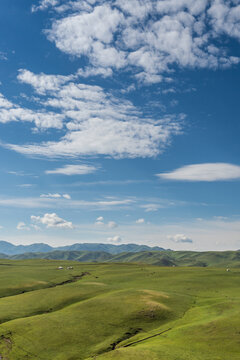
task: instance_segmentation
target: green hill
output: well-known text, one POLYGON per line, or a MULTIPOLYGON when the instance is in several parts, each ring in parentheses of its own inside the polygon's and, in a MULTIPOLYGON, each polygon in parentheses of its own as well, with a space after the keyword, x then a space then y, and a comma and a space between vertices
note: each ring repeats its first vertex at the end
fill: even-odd
MULTIPOLYGON (((73 260, 83 262, 114 262, 127 263, 131 262, 136 263, 143 263, 160 266, 180 266, 203 267, 240 267, 240 251, 208 252, 175 251, 148 251, 133 253, 127 252, 114 255, 100 251, 53 251, 46 253, 27 253, 7 257, 10 259, 37 259, 35 258, 54 260, 73 260)), ((5 259, 6 255, 4 255, 5 259)))
MULTIPOLYGON (((68 261, 44 260, 4 260, 0 260, 0 358, 6 360, 94 360, 231 360, 239 360, 240 306, 240 292, 239 287, 240 269, 233 269, 229 272, 221 268, 173 267, 161 267, 137 263, 85 263, 68 261)), ((220 258, 212 254, 211 260, 215 262, 220 258)), ((183 256, 177 253, 178 260, 183 256)), ((153 251, 152 259, 156 256, 153 251)))

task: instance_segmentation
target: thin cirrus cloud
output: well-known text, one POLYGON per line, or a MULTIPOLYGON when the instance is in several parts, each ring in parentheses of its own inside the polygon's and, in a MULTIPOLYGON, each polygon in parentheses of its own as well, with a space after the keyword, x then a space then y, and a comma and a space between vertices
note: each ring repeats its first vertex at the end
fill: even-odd
POLYGON ((93 173, 99 169, 95 166, 82 164, 80 165, 66 165, 60 168, 59 168, 52 170, 48 170, 44 172, 47 174, 52 174, 69 175, 67 176, 76 175, 84 175, 93 173))
MULTIPOLYGON (((44 31, 47 37, 58 49, 65 53, 79 57, 85 56, 89 61, 89 66, 96 70, 101 69, 108 70, 110 76, 112 69, 122 71, 132 69, 138 81, 148 83, 157 83, 169 78, 169 71, 174 65, 183 68, 207 68, 228 67, 239 62, 239 58, 227 53, 225 46, 221 45, 221 40, 223 36, 240 40, 240 17, 238 3, 233 0, 226 1, 222 0, 161 0, 157 1, 151 0, 146 1, 136 0, 131 1, 125 0, 104 0, 100 2, 90 2, 86 0, 78 1, 66 1, 63 6, 58 1, 42 0, 37 9, 43 10, 50 6, 62 16, 52 20, 51 28, 44 31)), ((102 71, 104 77, 107 74, 102 71)))
POLYGON ((69 200, 71 199, 71 196, 68 194, 63 194, 55 193, 53 194, 49 193, 47 194, 42 194, 41 193, 40 198, 60 199, 63 198, 69 200))
POLYGON ((110 200, 106 199, 94 201, 94 200, 90 201, 82 200, 73 200, 69 199, 68 194, 64 194, 61 198, 48 196, 46 197, 28 197, 22 198, 24 197, 12 198, 0 198, 0 207, 28 208, 30 209, 37 208, 41 208, 45 209, 62 207, 63 208, 68 208, 97 209, 95 208, 102 209, 114 209, 125 208, 130 206, 134 206, 136 201, 132 199, 116 199, 110 200))
POLYGON ((199 164, 189 165, 182 167, 171 172, 157 174, 158 177, 162 179, 181 181, 194 181, 192 182, 200 181, 211 182, 215 181, 240 180, 240 166, 226 163, 205 163, 199 164))

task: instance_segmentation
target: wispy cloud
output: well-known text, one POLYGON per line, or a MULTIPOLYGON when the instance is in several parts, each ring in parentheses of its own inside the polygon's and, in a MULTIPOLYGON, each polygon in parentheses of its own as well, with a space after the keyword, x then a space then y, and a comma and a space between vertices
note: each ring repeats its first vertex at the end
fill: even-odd
POLYGON ((8 207, 23 208, 41 208, 45 209, 52 208, 66 208, 70 209, 74 208, 93 209, 114 209, 123 208, 133 206, 136 202, 135 200, 126 198, 127 199, 110 199, 104 198, 101 200, 94 200, 90 201, 82 200, 72 200, 68 194, 64 194, 60 197, 56 196, 51 196, 51 193, 50 196, 37 197, 33 197, 5 198, 0 198, 0 206, 8 207))
POLYGON ((97 171, 98 169, 97 167, 90 165, 82 164, 80 165, 66 165, 60 168, 59 168, 52 170, 48 170, 44 172, 47 174, 58 174, 71 176, 72 175, 83 175, 93 173, 97 171))
POLYGON ((58 5, 60 1, 58 0, 40 0, 39 3, 39 5, 33 5, 32 8, 32 12, 40 11, 41 10, 45 10, 49 8, 50 7, 52 7, 58 5))
POLYGON ((28 226, 23 222, 20 222, 18 223, 16 228, 18 229, 16 230, 21 230, 30 231, 30 227, 28 226))
POLYGON ((61 198, 69 200, 71 199, 71 196, 68 194, 63 194, 55 193, 51 194, 53 193, 49 193, 47 194, 42 194, 41 193, 40 198, 48 198, 59 199, 61 198))
POLYGON ((0 51, 0 60, 4 60, 4 61, 8 60, 7 53, 3 52, 0 51))
POLYGON ((185 181, 206 181, 208 182, 215 181, 240 180, 240 166, 226 163, 204 163, 200 164, 189 165, 182 167, 171 172, 165 173, 157 174, 158 177, 163 179, 185 181))

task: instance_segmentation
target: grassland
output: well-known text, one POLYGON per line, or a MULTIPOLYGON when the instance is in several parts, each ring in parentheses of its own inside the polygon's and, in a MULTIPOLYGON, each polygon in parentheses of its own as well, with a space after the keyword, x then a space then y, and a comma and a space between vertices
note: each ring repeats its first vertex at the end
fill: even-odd
POLYGON ((0 358, 6 360, 38 359, 43 360, 123 359, 166 360, 240 360, 240 268, 235 268, 227 272, 225 268, 183 267, 159 267, 150 265, 127 263, 87 263, 47 260, 0 260, 0 358), (58 270, 59 265, 63 266, 64 270, 58 270), (74 266, 69 271, 66 266, 74 266))

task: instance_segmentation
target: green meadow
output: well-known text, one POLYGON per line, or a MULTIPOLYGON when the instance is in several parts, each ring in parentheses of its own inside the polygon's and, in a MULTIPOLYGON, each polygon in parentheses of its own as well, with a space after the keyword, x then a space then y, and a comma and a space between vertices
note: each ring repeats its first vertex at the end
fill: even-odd
POLYGON ((0 360, 13 360, 35 359, 44 360, 72 360, 91 359, 108 360, 112 359, 141 360, 240 360, 240 268, 233 268, 228 271, 224 268, 204 267, 161 267, 137 263, 83 263, 70 261, 36 260, 0 260, 0 360), (74 269, 66 269, 70 265, 74 269), (63 270, 57 269, 61 265, 63 270))

